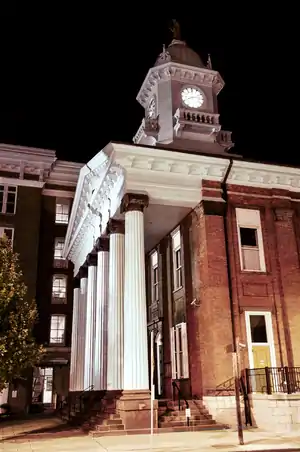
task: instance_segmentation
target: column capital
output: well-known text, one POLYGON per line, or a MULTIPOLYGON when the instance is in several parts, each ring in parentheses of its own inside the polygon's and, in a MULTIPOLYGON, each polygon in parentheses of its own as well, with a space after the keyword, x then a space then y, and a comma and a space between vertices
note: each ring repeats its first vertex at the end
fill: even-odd
POLYGON ((95 249, 98 253, 100 251, 104 252, 108 252, 109 250, 109 237, 105 236, 106 237, 99 237, 96 242, 96 246, 95 249))
POLYGON ((107 231, 108 235, 115 234, 125 234, 125 224, 124 220, 117 220, 113 218, 112 218, 108 221, 107 226, 107 231))
POLYGON ((84 264, 84 265, 80 267, 79 272, 79 277, 80 279, 85 278, 89 277, 88 276, 88 270, 87 265, 84 264))
POLYGON ((77 276, 73 278, 73 289, 79 289, 80 287, 80 280, 79 276, 77 276))
POLYGON ((148 207, 149 203, 149 198, 147 194, 130 193, 126 193, 128 194, 125 194, 122 200, 121 207, 121 213, 125 213, 131 211, 139 211, 143 212, 144 208, 148 207))
POLYGON ((97 266, 97 253, 93 252, 92 252, 88 254, 86 259, 88 267, 89 266, 97 266))

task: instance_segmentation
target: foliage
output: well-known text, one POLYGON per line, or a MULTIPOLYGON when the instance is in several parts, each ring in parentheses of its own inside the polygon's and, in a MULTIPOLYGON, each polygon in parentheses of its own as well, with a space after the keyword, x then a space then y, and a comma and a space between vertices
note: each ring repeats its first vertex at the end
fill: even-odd
POLYGON ((37 318, 37 308, 34 300, 28 301, 26 297, 27 292, 27 288, 23 281, 23 276, 19 266, 18 255, 13 252, 10 241, 4 236, 0 241, 0 392, 9 383, 18 378, 22 378, 25 370, 37 364, 44 351, 42 347, 36 344, 33 335, 33 328, 37 318))

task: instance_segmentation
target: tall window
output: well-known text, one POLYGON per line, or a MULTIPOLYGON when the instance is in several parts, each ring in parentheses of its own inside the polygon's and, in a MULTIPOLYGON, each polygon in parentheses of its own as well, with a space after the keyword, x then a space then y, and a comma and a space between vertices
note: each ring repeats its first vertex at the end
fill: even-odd
POLYGON ((151 254, 151 300, 153 304, 159 300, 159 280, 158 259, 158 253, 159 252, 155 251, 151 254))
POLYGON ((13 243, 14 233, 14 229, 12 228, 0 227, 0 237, 3 237, 5 235, 11 242, 12 245, 13 243))
POLYGON ((56 213, 55 222, 59 224, 68 224, 69 218, 69 212, 70 204, 69 199, 57 198, 56 199, 56 213))
POLYGON ((59 304, 63 304, 67 303, 67 277, 64 275, 54 275, 53 277, 52 292, 52 303, 59 304))
POLYGON ((7 214, 15 214, 16 205, 17 193, 17 187, 13 186, 4 185, 0 185, 0 213, 7 214))
POLYGON ((54 267, 57 268, 66 268, 67 266, 67 260, 63 258, 63 252, 65 241, 65 239, 63 238, 55 238, 54 257, 54 267))
POLYGON ((171 346, 172 368, 172 379, 180 379, 189 378, 189 360, 188 353, 187 334, 186 323, 181 323, 171 328, 170 332, 171 340, 171 346))
POLYGON ((50 344, 53 345, 59 344, 60 345, 64 345, 65 341, 65 315, 59 315, 55 314, 57 315, 51 315, 50 330, 50 344))
POLYGON ((265 259, 264 256, 263 241, 261 225, 260 214, 259 210, 237 208, 236 213, 238 233, 239 243, 239 249, 241 265, 241 269, 245 271, 266 271, 265 259))
POLYGON ((182 256, 181 237, 180 230, 177 230, 172 236, 172 243, 173 265, 173 282, 174 290, 179 290, 182 286, 182 256))

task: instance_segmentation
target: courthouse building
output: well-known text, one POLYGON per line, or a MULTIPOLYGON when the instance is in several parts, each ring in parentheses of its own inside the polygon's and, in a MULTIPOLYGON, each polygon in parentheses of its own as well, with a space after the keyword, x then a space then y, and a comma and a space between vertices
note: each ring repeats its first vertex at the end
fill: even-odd
POLYGON ((235 404, 233 393, 233 352, 238 351, 241 372, 252 408, 252 420, 258 425, 300 425, 300 258, 300 168, 248 161, 233 153, 232 133, 222 130, 218 110, 218 94, 225 85, 221 75, 178 38, 162 51, 146 76, 137 97, 146 112, 132 144, 111 142, 85 165, 57 160, 54 151, 0 145, 0 231, 12 238, 14 248, 19 254, 29 297, 36 297, 39 311, 39 321, 36 331, 37 340, 46 345, 47 352, 42 362, 28 377, 28 385, 11 385, 8 402, 16 408, 25 409, 32 401, 55 405, 69 393, 69 407, 71 414, 82 409, 81 401, 91 413, 109 408, 119 429, 145 428, 150 426, 150 372, 154 369, 155 396, 154 411, 160 427, 182 420, 178 412, 175 421, 160 409, 171 407, 173 396, 189 403, 195 426, 211 423, 211 417, 220 424, 234 424, 235 404), (202 409, 198 417, 194 405, 202 409))
POLYGON ((150 349, 154 348, 155 399, 171 400, 173 389, 188 401, 202 400, 217 422, 234 423, 235 404, 232 389, 233 365, 232 352, 239 351, 241 373, 247 377, 245 381, 252 405, 252 416, 257 425, 300 422, 300 311, 299 303, 300 283, 299 255, 300 168, 253 162, 233 154, 231 133, 221 129, 217 96, 225 84, 219 73, 203 63, 198 55, 179 39, 175 39, 161 54, 146 76, 136 99, 144 107, 145 115, 132 144, 110 143, 80 170, 64 248, 64 257, 74 264, 74 301, 70 382, 70 398, 74 400, 83 389, 87 394, 99 391, 116 398, 115 409, 119 414, 125 429, 150 426, 150 349), (150 346, 150 331, 154 331, 154 347, 150 346), (274 399, 281 409, 274 412, 274 399), (290 397, 294 403, 291 415, 290 397))

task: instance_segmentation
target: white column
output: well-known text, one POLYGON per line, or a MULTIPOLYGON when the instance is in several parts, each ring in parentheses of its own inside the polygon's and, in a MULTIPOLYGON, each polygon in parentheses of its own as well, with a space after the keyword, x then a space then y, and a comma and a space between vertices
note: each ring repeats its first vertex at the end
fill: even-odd
POLYGON ((77 351, 78 349, 76 371, 77 377, 76 379, 77 383, 76 387, 76 391, 84 391, 84 376, 85 354, 85 338, 86 320, 87 286, 87 268, 82 268, 80 272, 80 295, 79 299, 78 320, 78 339, 77 351))
POLYGON ((107 323, 108 319, 108 293, 109 271, 109 241, 108 237, 100 237, 97 242, 97 249, 98 253, 97 262, 98 262, 97 269, 97 284, 96 307, 95 345, 94 368, 94 374, 93 378, 95 390, 102 390, 107 388, 107 341, 108 327, 107 323))
POLYGON ((78 350, 77 351, 78 335, 78 312, 79 308, 80 286, 80 282, 78 279, 74 279, 73 300, 73 307, 72 326, 71 349, 70 368, 69 391, 76 391, 76 381, 77 375, 76 371, 78 350))
POLYGON ((110 220, 108 229, 110 236, 109 276, 108 312, 108 329, 107 364, 107 390, 116 390, 123 389, 123 352, 124 348, 123 331, 123 307, 124 285, 124 223, 114 220, 110 220))
POLYGON ((95 312, 96 304, 97 274, 97 253, 90 253, 87 258, 88 270, 87 292, 86 315, 85 342, 85 355, 84 378, 84 389, 86 389, 93 385, 93 368, 94 364, 95 340, 96 310, 95 312))
POLYGON ((144 228, 144 219, 143 208, 148 205, 148 197, 145 195, 136 195, 126 194, 122 203, 122 211, 125 212, 125 254, 124 311, 124 390, 149 390, 148 363, 147 320, 145 269, 144 228))

